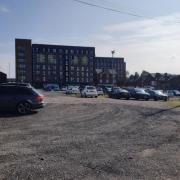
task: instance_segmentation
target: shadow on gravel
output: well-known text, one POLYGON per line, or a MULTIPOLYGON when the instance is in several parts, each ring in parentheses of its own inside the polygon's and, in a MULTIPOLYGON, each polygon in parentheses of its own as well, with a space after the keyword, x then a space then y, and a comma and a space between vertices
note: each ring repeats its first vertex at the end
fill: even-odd
POLYGON ((178 106, 173 107, 171 108, 159 110, 159 111, 151 113, 144 115, 145 117, 149 117, 154 116, 160 114, 164 112, 167 112, 174 109, 180 108, 179 104, 178 106))
POLYGON ((21 115, 15 112, 1 111, 0 112, 0 118, 5 118, 16 117, 27 116, 37 114, 37 111, 33 111, 30 113, 23 115, 21 115))

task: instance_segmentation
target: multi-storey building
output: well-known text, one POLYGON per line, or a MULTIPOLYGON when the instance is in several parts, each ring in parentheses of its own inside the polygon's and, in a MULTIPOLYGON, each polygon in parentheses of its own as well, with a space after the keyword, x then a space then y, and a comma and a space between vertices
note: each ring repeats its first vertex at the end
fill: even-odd
POLYGON ((56 45, 36 44, 32 44, 31 40, 27 39, 15 39, 16 65, 16 80, 19 82, 29 82, 37 86, 42 86, 42 84, 51 83, 57 83, 63 85, 74 84, 116 84, 120 80, 124 78, 125 74, 125 64, 123 58, 95 58, 95 48, 93 47, 68 46, 56 45), (107 70, 109 73, 109 78, 108 75, 107 70), (97 73, 102 72, 103 73, 97 73))
POLYGON ((44 83, 48 83, 71 84, 93 84, 94 78, 93 74, 94 70, 94 66, 95 48, 93 47, 66 46, 57 45, 31 44, 31 40, 16 39, 16 75, 17 81, 21 81, 30 82, 37 85, 41 85, 44 83))
POLYGON ((106 57, 96 57, 95 60, 95 80, 96 84, 117 84, 122 82, 125 80, 126 68, 126 63, 124 62, 124 58, 120 58, 106 57))

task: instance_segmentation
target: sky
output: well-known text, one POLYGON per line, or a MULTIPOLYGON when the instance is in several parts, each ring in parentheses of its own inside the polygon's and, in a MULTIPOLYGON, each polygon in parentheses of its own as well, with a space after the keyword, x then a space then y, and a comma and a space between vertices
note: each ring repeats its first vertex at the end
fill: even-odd
POLYGON ((78 3, 73 0, 0 0, 0 70, 8 74, 8 77, 15 78, 15 38, 21 38, 32 39, 32 43, 42 43, 65 45, 92 46, 96 47, 96 56, 111 56, 111 51, 115 50, 115 57, 124 57, 127 65, 127 70, 131 73, 140 72, 144 70, 154 73, 155 72, 180 74, 180 0, 153 0, 149 1, 141 0, 83 0, 83 1, 106 7, 127 13, 114 12, 78 3), (128 13, 138 14, 143 17, 128 16, 128 13))

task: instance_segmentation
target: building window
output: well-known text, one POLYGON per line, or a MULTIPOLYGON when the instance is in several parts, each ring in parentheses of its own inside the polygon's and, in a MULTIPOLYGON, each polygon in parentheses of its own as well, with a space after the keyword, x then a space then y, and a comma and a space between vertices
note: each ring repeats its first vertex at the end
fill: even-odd
POLYGON ((56 64, 56 56, 51 54, 49 54, 48 57, 48 62, 51 64, 56 64))
POLYGON ((37 63, 44 63, 45 61, 45 54, 37 54, 37 63))
POLYGON ((59 53, 63 53, 63 50, 61 49, 59 49, 59 53))
POLYGON ((47 81, 46 80, 45 76, 43 76, 43 82, 47 81))

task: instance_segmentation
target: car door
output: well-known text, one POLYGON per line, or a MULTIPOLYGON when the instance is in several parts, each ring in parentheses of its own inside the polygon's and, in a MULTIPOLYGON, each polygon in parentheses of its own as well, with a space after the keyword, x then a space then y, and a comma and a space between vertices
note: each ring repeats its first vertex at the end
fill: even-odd
POLYGON ((14 102, 15 96, 13 93, 13 87, 9 86, 1 86, 0 89, 0 109, 5 110, 9 110, 13 108, 15 104, 14 102))

